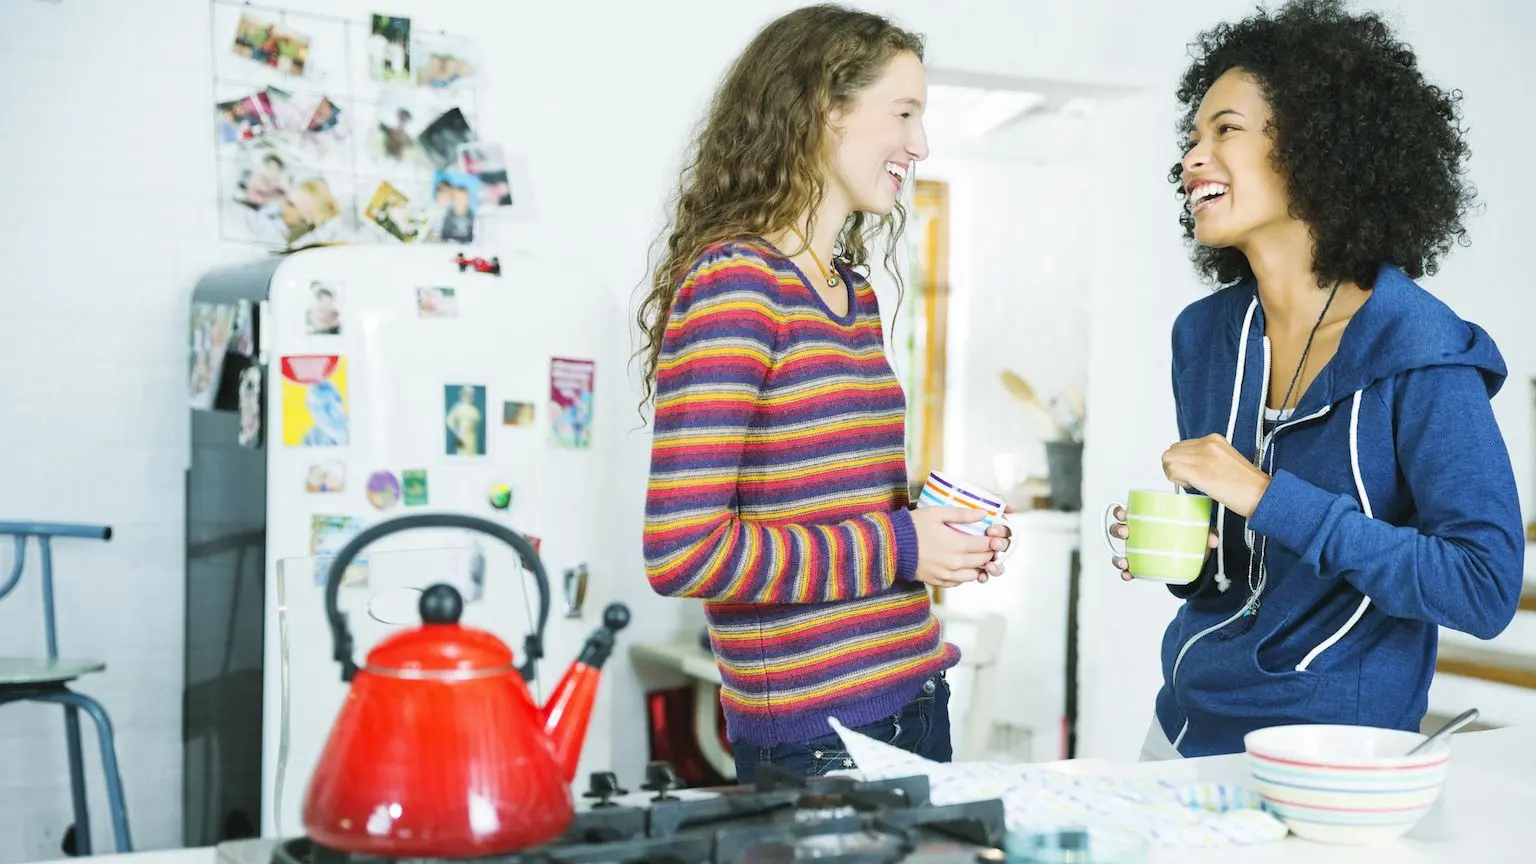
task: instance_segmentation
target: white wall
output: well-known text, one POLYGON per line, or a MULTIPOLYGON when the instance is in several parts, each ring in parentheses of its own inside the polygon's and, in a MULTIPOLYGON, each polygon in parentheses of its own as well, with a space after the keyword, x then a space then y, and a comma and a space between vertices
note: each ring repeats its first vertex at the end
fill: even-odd
MULTIPOLYGON (((216 263, 257 253, 217 241, 210 106, 208 5, 200 0, 64 0, 0 5, 0 32, 14 35, 0 61, 0 190, 10 201, 0 238, 8 279, 0 294, 0 357, 9 373, 0 387, 0 516, 110 522, 118 532, 110 545, 70 544, 59 551, 62 641, 67 651, 106 657, 112 667, 87 685, 114 713, 139 848, 174 847, 179 837, 182 472, 187 454, 184 371, 186 297, 196 276, 216 263)), ((480 34, 491 85, 480 101, 485 130, 527 156, 536 184, 540 221, 503 232, 504 242, 582 263, 610 281, 610 296, 572 300, 625 304, 638 281, 682 141, 723 65, 767 17, 798 4, 708 2, 515 4, 395 0, 391 13, 418 16, 419 25, 480 34)), ((1160 177, 1171 152, 1171 85, 1186 39, 1217 14, 1242 13, 1247 2, 1155 4, 1093 0, 1067 5, 894 1, 864 5, 891 11, 930 37, 932 66, 958 71, 1153 86, 1142 112, 1097 142, 1121 169, 1101 179, 1106 247, 1097 253, 1089 415, 1096 418, 1085 483, 1090 506, 1146 474, 1166 440, 1166 321, 1197 291, 1172 234, 1172 201, 1160 177)), ((1468 89, 1476 168, 1490 203, 1472 249, 1457 253, 1441 280, 1464 310, 1486 322, 1523 376, 1532 370, 1531 350, 1520 345, 1518 243, 1533 227, 1519 206, 1533 191, 1518 150, 1530 131, 1516 105, 1530 88, 1529 72, 1495 70, 1495 61, 1519 55, 1531 32, 1531 14, 1512 4, 1413 1, 1408 19, 1429 67, 1468 89)), ((1154 590, 1085 577, 1084 751, 1128 753, 1149 704, 1147 665, 1162 612, 1147 607, 1154 590)), ((22 705, 0 710, 0 862, 54 857, 70 815, 58 712, 22 705)), ((626 641, 673 630, 681 607, 647 596, 638 551, 648 444, 637 432, 627 437, 614 534, 593 539, 623 547, 628 563, 615 574, 638 615, 626 641)), ((636 777, 645 745, 637 684, 615 673, 612 699, 623 776, 636 777)), ((35 579, 0 605, 0 652, 15 654, 41 646, 35 579)), ((1512 442, 1530 439, 1522 386, 1498 404, 1512 442)), ((635 422, 628 404, 599 405, 605 435, 626 435, 635 422)), ((293 5, 361 18, 375 7, 361 0, 293 5)), ((93 791, 97 849, 109 842, 102 794, 93 791)), ((1513 448, 1523 482, 1532 468, 1528 446, 1513 448)))

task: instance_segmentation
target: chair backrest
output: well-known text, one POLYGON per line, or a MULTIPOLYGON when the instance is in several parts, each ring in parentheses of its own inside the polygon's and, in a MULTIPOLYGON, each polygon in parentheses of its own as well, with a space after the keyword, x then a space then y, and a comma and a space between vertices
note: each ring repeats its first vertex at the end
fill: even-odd
POLYGON ((972 670, 970 705, 964 709, 964 734, 962 738, 962 752, 956 754, 957 761, 975 761, 981 759, 988 749, 994 721, 993 694, 997 686, 998 664, 1006 631, 1007 619, 1001 614, 958 612, 937 604, 934 608, 943 628, 945 640, 957 645, 961 651, 960 667, 972 670))
POLYGON ((112 533, 110 526, 72 523, 16 522, 0 521, 0 536, 12 536, 14 543, 14 562, 10 575, 0 586, 0 600, 4 599, 17 585, 24 570, 28 537, 36 538, 40 551, 46 642, 49 660, 58 660, 58 655, 54 605, 51 540, 56 537, 103 540, 110 540, 112 533))

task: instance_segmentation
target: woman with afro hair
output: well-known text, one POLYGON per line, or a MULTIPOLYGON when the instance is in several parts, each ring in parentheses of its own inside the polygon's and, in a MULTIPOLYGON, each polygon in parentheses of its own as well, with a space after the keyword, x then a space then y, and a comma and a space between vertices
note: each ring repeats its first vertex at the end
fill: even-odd
MULTIPOLYGON (((1508 453, 1489 402, 1507 375, 1494 340, 1415 283, 1467 235, 1461 218, 1474 195, 1461 176, 1468 149, 1459 123, 1458 94, 1427 82, 1412 51, 1374 14, 1349 14, 1331 0, 1297 0, 1279 10, 1220 25, 1199 36, 1179 88, 1183 158, 1170 172, 1186 205, 1181 218, 1197 269, 1220 288, 1182 311, 1172 331, 1172 382, 1180 440, 1161 457, 1169 481, 1215 499, 1212 550, 1197 581, 1169 589, 1184 601, 1162 639, 1162 686, 1142 758, 1159 759, 1241 752, 1246 732, 1281 724, 1338 722, 1417 731, 1425 713, 1441 625, 1489 640, 1506 628, 1515 612, 1524 574, 1521 513, 1508 453)), ((1123 510, 1110 533, 1126 536, 1123 510)), ((1133 578, 1123 557, 1114 559, 1124 578, 1133 578)))

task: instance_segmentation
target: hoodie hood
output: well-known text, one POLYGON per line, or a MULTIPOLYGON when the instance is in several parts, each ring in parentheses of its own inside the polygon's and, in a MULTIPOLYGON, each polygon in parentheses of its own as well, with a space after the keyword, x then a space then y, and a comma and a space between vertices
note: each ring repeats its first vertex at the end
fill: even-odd
MULTIPOLYGON (((1506 364, 1490 334, 1477 325, 1463 320, 1446 304, 1426 291, 1395 266, 1382 266, 1366 301, 1347 325, 1336 352, 1307 391, 1295 412, 1300 416, 1341 401, 1375 383, 1414 370, 1437 366, 1471 366, 1479 371, 1490 399, 1500 390, 1508 375, 1506 364)), ((1252 279, 1230 289, 1243 298, 1231 325, 1240 329, 1250 307, 1253 311, 1247 340, 1251 347, 1261 344, 1264 325, 1263 307, 1257 303, 1257 284, 1252 279)))

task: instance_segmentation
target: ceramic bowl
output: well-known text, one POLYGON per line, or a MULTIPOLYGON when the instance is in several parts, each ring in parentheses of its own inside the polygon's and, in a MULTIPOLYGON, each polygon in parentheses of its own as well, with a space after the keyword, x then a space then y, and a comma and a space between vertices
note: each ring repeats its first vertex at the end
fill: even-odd
POLYGON ((1419 733, 1371 727, 1343 725, 1295 725, 1266 728, 1245 735, 1245 762, 1266 807, 1298 837, 1330 844, 1371 844, 1394 840, 1411 830, 1434 805, 1442 790, 1450 756, 1448 745, 1440 744, 1411 757, 1403 755, 1426 737, 1419 733))

